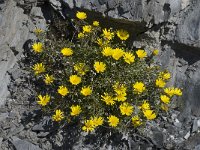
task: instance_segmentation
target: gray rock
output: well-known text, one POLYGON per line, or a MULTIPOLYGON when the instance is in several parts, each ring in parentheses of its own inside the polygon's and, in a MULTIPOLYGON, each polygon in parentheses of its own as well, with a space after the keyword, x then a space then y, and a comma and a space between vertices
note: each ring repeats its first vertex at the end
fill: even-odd
POLYGON ((43 126, 43 124, 38 124, 34 126, 33 125, 32 131, 37 131, 35 132, 40 131, 44 131, 45 130, 43 126))
POLYGON ((18 127, 12 127, 8 134, 7 133, 6 138, 8 138, 17 134, 21 132, 22 130, 23 132, 24 127, 25 126, 21 125, 18 127))
POLYGON ((197 123, 198 127, 200 127, 200 120, 198 120, 197 123))
MULTIPOLYGON (((71 9, 76 8, 82 8, 92 10, 94 10, 110 17, 117 18, 123 18, 123 16, 126 16, 126 18, 131 20, 132 21, 141 21, 139 22, 145 21, 147 26, 151 27, 153 24, 157 24, 165 22, 172 19, 174 15, 175 15, 183 12, 180 12, 187 9, 186 8, 190 6, 194 6, 194 1, 190 0, 179 0, 175 1, 171 0, 162 0, 164 1, 154 0, 147 1, 137 0, 132 1, 130 0, 93 0, 89 1, 79 0, 62 0, 64 3, 68 5, 71 9), (116 9, 116 13, 110 13, 115 9, 116 9), (106 4, 106 10, 102 9, 106 4)), ((196 7, 195 11, 198 11, 199 6, 195 6, 196 7)), ((198 20, 197 16, 193 15, 194 18, 198 20)), ((192 13, 195 14, 199 14, 196 12, 192 13)), ((199 29, 196 26, 195 29, 199 29)), ((184 15, 185 11, 183 14, 184 15)))
POLYGON ((40 6, 44 4, 46 0, 15 0, 17 1, 17 5, 24 9, 26 13, 29 13, 32 7, 36 6, 40 6))
POLYGON ((194 150, 200 150, 200 143, 199 145, 195 146, 194 150))
POLYGON ((129 141, 129 148, 133 150, 138 150, 139 148, 140 147, 138 143, 129 138, 128 143, 129 141))
POLYGON ((1 71, 0 78, 0 106, 4 104, 6 99, 9 94, 9 92, 7 86, 9 84, 10 80, 8 73, 7 75, 7 70, 13 66, 13 65, 16 61, 16 59, 14 55, 11 51, 9 47, 6 45, 1 45, 0 43, 0 61, 1 59, 0 68, 0 73, 1 71))
POLYGON ((177 118, 177 114, 173 113, 171 116, 171 117, 174 122, 177 118))
MULTIPOLYGON (((34 30, 35 26, 45 29, 46 27, 46 23, 42 13, 41 8, 37 8, 35 7, 33 8, 31 13, 35 18, 35 20, 31 20, 29 16, 25 14, 24 15, 24 10, 22 8, 15 6, 18 4, 13 0, 7 0, 0 11, 0 73, 0 106, 4 104, 9 94, 9 91, 7 87, 10 82, 10 78, 8 70, 12 69, 20 57, 23 51, 23 47, 25 42, 29 39, 33 39, 35 38, 34 34, 30 32, 34 30)), ((28 3, 34 3, 37 1, 29 1, 25 0, 27 1, 23 1, 24 5, 28 3)), ((16 78, 18 77, 18 73, 16 72, 13 74, 15 79, 16 78)), ((22 4, 22 0, 17 2, 22 4)), ((38 5, 39 3, 41 1, 38 1, 38 5)), ((23 7, 22 5, 19 6, 23 7)))
POLYGON ((19 64, 16 64, 9 70, 8 71, 9 76, 10 74, 11 79, 15 81, 15 80, 20 78, 23 74, 22 69, 21 71, 18 65, 19 64))
POLYGON ((183 127, 182 126, 182 123, 177 119, 175 119, 174 125, 179 128, 183 127))
POLYGON ((2 144, 3 139, 4 138, 0 137, 0 149, 2 144))
POLYGON ((158 148, 162 148, 163 146, 164 140, 164 136, 163 131, 162 133, 159 129, 155 128, 152 128, 150 132, 150 130, 148 131, 147 129, 148 134, 147 135, 151 140, 154 145, 158 148))
POLYGON ((174 149, 175 146, 174 143, 167 142, 169 143, 166 143, 165 147, 167 150, 171 150, 174 149))
POLYGON ((55 144, 60 147, 61 146, 63 145, 63 140, 64 138, 62 134, 62 131, 59 131, 55 136, 55 144))
MULTIPOLYGON (((71 15, 61 14, 64 16, 73 16, 77 9, 90 11, 94 10, 90 13, 93 18, 99 18, 97 16, 102 19, 102 24, 111 25, 117 28, 125 27, 133 33, 133 37, 137 36, 138 38, 143 37, 136 41, 134 38, 133 47, 139 48, 145 46, 144 48, 149 51, 158 47, 162 50, 160 55, 158 57, 157 63, 161 65, 162 68, 166 68, 170 70, 172 76, 169 85, 180 87, 183 87, 183 96, 174 98, 176 102, 180 102, 180 106, 184 105, 180 117, 176 114, 172 117, 172 121, 176 127, 172 126, 167 127, 174 127, 169 131, 172 136, 176 144, 184 141, 176 138, 178 133, 183 134, 185 139, 190 142, 188 147, 193 148, 200 143, 198 143, 199 136, 195 134, 195 138, 188 132, 187 134, 179 129, 191 121, 191 114, 200 115, 199 105, 200 107, 199 96, 200 64, 199 39, 200 15, 199 13, 200 1, 196 0, 149 0, 145 1, 139 0, 64 0, 49 0, 50 4, 57 12, 62 13, 62 11, 71 15), (116 18, 116 20, 111 19, 102 17, 104 16, 116 18), (183 122, 182 124, 179 120, 183 122)), ((36 26, 43 29, 46 29, 46 23, 42 9, 37 6, 43 4, 45 0, 17 0, 17 2, 21 8, 17 7, 15 0, 8 0, 5 4, 0 6, 0 77, 0 105, 4 103, 9 93, 7 86, 10 83, 10 74, 14 80, 17 80, 21 75, 15 65, 23 52, 23 45, 26 40, 34 37, 31 32, 36 26), (30 16, 24 14, 24 10, 28 11, 30 11, 30 16)), ((152 133, 151 138, 156 147, 162 148, 165 140, 164 131, 154 129, 152 133)), ((16 149, 29 149, 40 148, 25 140, 14 137, 13 136, 12 141, 16 149)), ((46 131, 44 121, 32 127, 32 131, 41 131, 36 137, 45 137, 50 133, 46 131)), ((55 142, 57 146, 62 146, 64 139, 63 135, 60 132, 56 137, 55 142)), ((22 125, 19 129, 11 126, 11 130, 8 135, 12 136, 17 134, 24 129, 22 125)), ((199 123, 198 121, 193 124, 193 130, 195 133, 199 123)), ((34 137, 30 135, 37 132, 31 132, 29 137, 34 137)), ((144 145, 143 149, 147 149, 144 145)), ((153 149, 150 145, 149 149, 153 149)), ((4 113, 3 118, 6 116, 4 113)))
POLYGON ((198 131, 198 120, 194 119, 196 120, 193 120, 192 129, 192 131, 193 133, 198 131))
POLYGON ((37 134, 37 137, 42 138, 43 138, 49 135, 51 133, 47 132, 39 132, 41 133, 37 134))
POLYGON ((163 146, 164 136, 162 132, 157 130, 153 131, 153 139, 154 143, 158 148, 162 148, 163 146))
POLYGON ((180 21, 180 22, 177 28, 176 33, 176 40, 181 43, 185 43, 184 44, 196 47, 200 47, 200 41, 199 43, 200 37, 200 30, 198 30, 200 27, 200 15, 199 11, 200 7, 200 1, 193 1, 193 3, 191 7, 185 12, 184 19, 180 21))
POLYGON ((32 131, 37 131, 35 132, 40 131, 47 131, 51 124, 50 120, 51 122, 51 118, 49 117, 44 117, 39 123, 33 126, 32 131))
POLYGON ((43 15, 40 7, 32 7, 31 11, 30 12, 30 17, 31 15, 34 19, 37 18, 44 19, 44 16, 43 15))
POLYGON ((36 27, 41 29, 46 30, 46 19, 45 21, 44 16, 41 8, 39 7, 32 7, 31 12, 30 10, 30 15, 32 18, 33 23, 36 24, 36 27))
POLYGON ((29 30, 31 29, 31 22, 29 25, 28 19, 29 21, 28 16, 23 13, 23 9, 16 7, 16 3, 12 0, 8 0, 5 4, 4 9, 0 10, 1 21, 0 22, 0 73, 0 98, 1 96, 0 102, 0 106, 5 103, 6 98, 9 94, 9 92, 7 86, 8 85, 10 81, 10 77, 7 73, 8 70, 12 68, 17 61, 18 58, 21 54, 23 50, 22 48, 24 43, 30 36, 29 30), (25 23, 28 22, 28 25, 25 23))
POLYGON ((185 98, 185 112, 192 113, 190 114, 197 115, 197 117, 200 113, 199 106, 200 106, 199 99, 200 94, 199 91, 200 86, 199 81, 200 81, 199 77, 200 73, 199 69, 196 68, 200 67, 200 61, 196 61, 198 62, 193 63, 193 65, 187 69, 186 73, 188 77, 188 79, 184 87, 183 87, 185 90, 183 97, 184 100, 185 98))
POLYGON ((183 143, 182 147, 179 148, 184 149, 189 149, 190 150, 195 148, 196 147, 200 147, 197 145, 200 145, 200 139, 199 141, 200 137, 200 133, 198 133, 192 136, 187 140, 182 142, 183 143))
POLYGON ((12 137, 10 141, 14 146, 16 150, 41 150, 43 149, 39 148, 39 146, 33 144, 25 140, 19 139, 20 138, 13 136, 15 137, 12 137))
POLYGON ((0 116, 0 122, 4 120, 8 117, 8 113, 1 113, 0 116))
POLYGON ((61 4, 60 1, 54 0, 50 0, 48 1, 52 4, 51 5, 55 10, 59 11, 63 8, 61 8, 61 4))
POLYGON ((184 139, 186 139, 187 140, 190 136, 190 131, 188 131, 186 135, 185 134, 184 139))

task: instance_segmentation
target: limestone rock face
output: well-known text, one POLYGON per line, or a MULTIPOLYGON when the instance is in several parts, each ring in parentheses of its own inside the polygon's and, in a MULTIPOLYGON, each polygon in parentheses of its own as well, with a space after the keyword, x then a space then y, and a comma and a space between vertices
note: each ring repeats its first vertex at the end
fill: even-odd
MULTIPOLYGON (((38 16, 34 16, 35 20, 31 20, 29 16, 25 14, 24 13, 24 9, 21 8, 17 6, 17 3, 13 0, 8 0, 6 1, 0 2, 0 106, 4 103, 9 94, 8 88, 7 87, 9 83, 10 79, 8 72, 15 64, 19 59, 21 56, 23 52, 23 46, 25 42, 29 39, 34 39, 34 36, 32 31, 34 30, 36 25, 39 24, 43 27, 40 28, 45 28, 45 23, 44 18, 38 18, 38 16)), ((32 14, 37 11, 37 14, 42 14, 41 9, 42 8, 38 8, 36 11, 33 7, 32 14)))
POLYGON ((190 5, 193 5, 193 7, 188 7, 188 8, 182 16, 183 16, 183 19, 181 19, 177 27, 176 34, 176 38, 178 42, 183 43, 187 45, 190 45, 194 47, 200 47, 200 28, 200 1, 197 1, 190 5))
MULTIPOLYGON (((146 144, 134 142, 141 137, 134 136, 127 142, 129 149, 152 149, 156 147, 162 149, 166 141, 177 141, 166 146, 166 149, 175 149, 173 144, 180 149, 194 149, 199 149, 199 135, 194 136, 194 138, 190 138, 190 126, 193 115, 200 116, 200 52, 200 0, 0 0, 0 109, 0 149, 42 149, 46 150, 51 149, 76 149, 93 149, 92 144, 97 149, 95 142, 103 146, 103 149, 112 149, 111 145, 105 145, 100 142, 110 138, 104 135, 104 131, 99 135, 94 136, 92 135, 82 139, 78 137, 78 127, 73 124, 63 131, 61 131, 54 135, 55 128, 51 128, 51 119, 45 118, 39 119, 42 115, 40 109, 36 110, 34 106, 36 106, 35 97, 29 99, 34 101, 32 107, 28 98, 33 94, 32 87, 28 83, 25 87, 19 79, 21 74, 26 75, 25 71, 20 70, 20 66, 17 62, 23 55, 27 40, 35 38, 33 31, 36 27, 46 29, 46 21, 51 22, 51 15, 52 8, 65 19, 74 18, 77 11, 86 11, 90 20, 99 20, 101 25, 107 27, 111 26, 117 28, 122 28, 127 29, 130 33, 130 44, 135 48, 142 48, 149 52, 155 49, 159 49, 160 53, 155 59, 157 64, 171 72, 171 79, 169 85, 183 88, 183 96, 177 99, 181 113, 176 109, 170 118, 161 118, 170 122, 167 125, 153 122, 147 126, 155 128, 149 136, 153 145, 149 145, 148 141, 143 139, 146 144), (8 86, 17 98, 10 103, 8 86), (170 140, 165 140, 166 132, 166 128, 169 133, 170 140), (183 138, 189 139, 186 145, 183 138), (184 143, 181 148, 179 143, 184 143), (62 142, 64 142, 63 148, 61 148, 62 142), (158 124, 160 130, 156 129, 158 124), (49 135, 53 136, 52 140, 49 135), (86 143, 85 147, 82 146, 86 143)), ((114 135, 115 142, 121 145, 120 140, 124 141, 126 137, 121 138, 114 135)), ((194 126, 194 133, 200 127, 198 118, 194 126)), ((125 144, 124 147, 119 149, 127 149, 125 144)))
POLYGON ((200 18, 199 20, 200 15, 199 11, 200 5, 200 1, 196 0, 161 0, 163 1, 157 0, 87 0, 89 1, 81 0, 62 0, 64 4, 66 4, 69 8, 73 9, 80 8, 90 10, 101 13, 102 15, 114 18, 121 19, 127 19, 134 22, 138 21, 141 22, 145 22, 147 27, 151 28, 152 26, 168 22, 175 24, 177 27, 174 32, 177 41, 184 44, 191 45, 199 46, 198 43, 200 33, 199 32, 199 24, 200 18))

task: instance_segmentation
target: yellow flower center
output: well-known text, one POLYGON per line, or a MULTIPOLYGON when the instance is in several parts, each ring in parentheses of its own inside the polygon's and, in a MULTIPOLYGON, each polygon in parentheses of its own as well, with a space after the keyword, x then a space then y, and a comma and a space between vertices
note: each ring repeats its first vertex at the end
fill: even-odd
POLYGON ((71 84, 75 85, 79 85, 77 84, 81 83, 81 77, 80 77, 76 75, 71 75, 69 80, 71 84))
POLYGON ((77 11, 79 12, 76 13, 76 17, 81 20, 83 20, 87 18, 87 17, 86 13, 82 12, 77 11))

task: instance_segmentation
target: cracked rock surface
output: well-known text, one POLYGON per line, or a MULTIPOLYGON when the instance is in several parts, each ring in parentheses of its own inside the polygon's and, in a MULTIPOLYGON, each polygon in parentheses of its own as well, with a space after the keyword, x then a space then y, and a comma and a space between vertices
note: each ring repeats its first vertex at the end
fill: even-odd
POLYGON ((177 149, 196 150, 200 149, 199 133, 200 129, 200 103, 199 99, 200 95, 200 41, 200 0, 96 0, 0 0, 0 107, 0 149, 5 150, 37 150, 86 149, 90 150, 97 149, 145 149, 177 149), (37 27, 44 29, 51 20, 51 11, 59 14, 62 19, 74 18, 76 10, 82 10, 87 11, 90 19, 99 19, 104 24, 113 26, 117 28, 125 28, 129 30, 131 34, 131 45, 137 48, 143 48, 149 51, 156 48, 162 50, 155 62, 161 65, 161 67, 169 69, 172 75, 172 78, 169 84, 183 88, 183 96, 175 101, 175 110, 169 112, 170 116, 168 119, 164 117, 147 125, 146 129, 149 134, 144 137, 136 134, 126 135, 116 134, 112 136, 105 135, 106 131, 102 129, 94 135, 84 135, 77 130, 76 123, 68 125, 64 130, 60 130, 59 127, 52 123, 50 117, 42 117, 42 113, 36 104, 34 97, 34 85, 30 84, 29 71, 23 70, 24 64, 19 60, 24 59, 24 53, 29 40, 36 39, 32 31, 37 27))

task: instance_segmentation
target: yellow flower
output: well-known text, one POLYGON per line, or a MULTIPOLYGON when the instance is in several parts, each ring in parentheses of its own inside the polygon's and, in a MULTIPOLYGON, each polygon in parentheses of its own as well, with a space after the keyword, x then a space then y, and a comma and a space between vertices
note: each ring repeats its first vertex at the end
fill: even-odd
POLYGON ((44 63, 38 63, 33 66, 33 70, 35 71, 35 75, 37 75, 41 73, 45 72, 45 68, 43 64, 44 63))
POLYGON ((112 40, 114 37, 114 33, 110 31, 112 30, 108 29, 107 31, 106 27, 104 30, 103 28, 103 37, 108 40, 112 40))
POLYGON ((159 54, 159 50, 157 49, 156 48, 153 52, 154 57, 155 56, 159 54))
POLYGON ((41 53, 43 50, 43 44, 40 42, 36 42, 38 43, 33 43, 32 47, 34 51, 34 52, 39 53, 41 53))
POLYGON ((87 17, 86 13, 82 12, 77 11, 79 12, 76 13, 76 17, 81 20, 83 20, 87 18, 87 17))
POLYGON ((117 126, 119 122, 119 118, 115 117, 117 116, 111 115, 108 117, 107 116, 108 120, 109 126, 114 127, 116 127, 117 126))
POLYGON ((104 120, 102 117, 92 117, 91 120, 92 120, 95 127, 102 125, 104 120))
POLYGON ((84 126, 82 128, 83 131, 89 132, 94 130, 95 128, 93 121, 94 120, 87 120, 84 122, 84 126))
POLYGON ((63 48, 61 51, 61 53, 65 56, 71 56, 73 54, 73 50, 70 48, 63 48))
POLYGON ((126 31, 122 29, 117 31, 117 36, 122 40, 127 40, 129 37, 129 33, 126 31))
POLYGON ((50 97, 47 93, 45 96, 39 95, 38 94, 38 99, 40 99, 36 102, 39 104, 43 106, 44 106, 48 105, 46 104, 49 103, 50 99, 50 97))
POLYGON ((165 88, 164 91, 169 97, 172 97, 174 94, 174 88, 172 87, 168 87, 170 88, 165 88))
POLYGON ((99 26, 99 22, 97 21, 93 21, 93 26, 99 26))
POLYGON ((144 91, 145 91, 146 88, 145 87, 144 83, 140 82, 135 82, 137 83, 133 84, 134 92, 137 92, 135 93, 140 94, 144 91))
POLYGON ((76 75, 71 75, 69 79, 70 83, 74 85, 79 85, 77 84, 81 83, 81 77, 80 77, 76 75))
POLYGON ((96 42, 99 46, 103 46, 103 40, 100 38, 98 38, 96 42))
POLYGON ((171 76, 169 72, 160 72, 159 74, 159 78, 163 78, 161 79, 166 80, 170 79, 171 76))
POLYGON ((70 115, 72 116, 76 116, 80 114, 82 111, 80 106, 78 105, 75 106, 73 105, 70 107, 71 111, 70 115))
POLYGON ((125 52, 123 56, 124 59, 126 63, 130 64, 134 62, 135 61, 135 57, 132 53, 128 52, 125 52))
POLYGON ((63 120, 64 116, 64 112, 59 109, 57 110, 56 110, 54 115, 52 117, 53 121, 58 121, 56 122, 63 120))
POLYGON ((95 61, 94 65, 94 69, 95 69, 97 73, 101 73, 105 71, 106 69, 106 64, 102 62, 95 61))
POLYGON ((140 49, 136 51, 137 56, 141 59, 145 58, 146 56, 147 58, 147 52, 146 54, 145 50, 142 50, 140 49))
POLYGON ((47 84, 48 85, 53 83, 54 79, 53 75, 46 74, 45 77, 44 81, 46 85, 47 84))
POLYGON ((138 115, 137 115, 133 117, 132 117, 131 121, 132 119, 132 123, 134 127, 138 127, 138 126, 142 125, 142 123, 138 115))
POLYGON ((112 57, 116 60, 118 60, 124 55, 124 51, 122 49, 118 48, 114 49, 112 53, 112 57))
POLYGON ((126 92, 120 92, 122 93, 117 93, 117 94, 114 100, 121 101, 123 102, 124 101, 127 99, 126 96, 127 95, 126 92))
POLYGON ((168 104, 170 102, 170 98, 169 97, 165 95, 161 95, 160 98, 163 103, 168 104))
POLYGON ((38 28, 37 27, 34 31, 35 34, 38 35, 42 33, 44 31, 42 29, 38 28))
POLYGON ((80 39, 84 37, 84 33, 78 33, 78 38, 80 39))
POLYGON ((171 76, 170 73, 164 73, 163 75, 163 79, 167 80, 170 79, 171 76))
POLYGON ((85 32, 90 33, 92 30, 92 26, 90 25, 86 25, 84 26, 83 27, 83 33, 87 33, 85 32))
POLYGON ((85 63, 78 63, 74 65, 74 70, 78 72, 78 74, 82 75, 86 75, 84 74, 89 71, 89 70, 85 63))
POLYGON ((112 96, 111 97, 108 93, 104 93, 104 97, 103 95, 101 95, 102 101, 103 101, 108 105, 113 105, 115 102, 112 96))
POLYGON ((117 82, 112 86, 114 90, 117 94, 124 93, 126 93, 127 88, 126 87, 124 84, 119 84, 121 83, 117 82))
POLYGON ((182 94, 182 93, 181 89, 177 88, 174 89, 174 94, 178 96, 181 96, 182 94))
POLYGON ((82 95, 87 96, 91 95, 92 94, 92 90, 90 86, 86 87, 84 87, 86 86, 82 87, 81 92, 82 95))
POLYGON ((141 106, 139 108, 143 110, 147 110, 150 109, 150 105, 147 101, 146 99, 141 106))
POLYGON ((63 86, 59 86, 59 89, 57 90, 60 95, 65 96, 69 93, 69 89, 68 91, 67 87, 63 86))
POLYGON ((124 115, 130 116, 133 112, 133 106, 127 103, 122 103, 124 104, 121 104, 119 108, 120 108, 121 114, 124 115))
POLYGON ((112 56, 113 50, 111 47, 107 47, 103 48, 102 54, 107 57, 110 56, 112 56))
POLYGON ((165 81, 159 78, 157 79, 156 80, 156 85, 157 87, 162 88, 166 85, 165 81))
POLYGON ((146 110, 143 110, 143 113, 145 117, 149 120, 152 120, 156 118, 156 114, 152 111, 154 110, 148 110, 150 109, 146 110))

